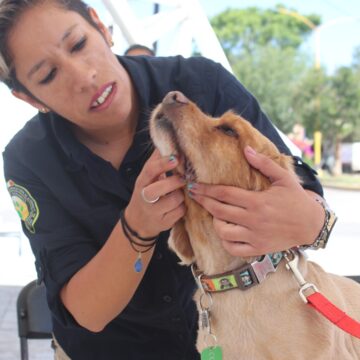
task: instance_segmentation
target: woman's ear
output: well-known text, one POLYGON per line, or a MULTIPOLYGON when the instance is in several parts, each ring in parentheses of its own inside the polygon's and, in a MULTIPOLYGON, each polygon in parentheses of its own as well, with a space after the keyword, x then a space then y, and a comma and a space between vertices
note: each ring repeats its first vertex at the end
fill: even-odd
POLYGON ((29 104, 34 107, 39 111, 43 113, 45 113, 49 111, 49 109, 43 104, 32 97, 20 91, 12 90, 12 95, 21 100, 29 104))
POLYGON ((89 14, 93 21, 96 25, 99 30, 102 34, 104 38, 110 47, 113 45, 112 35, 109 30, 100 19, 97 13, 94 8, 90 7, 88 9, 89 14))
POLYGON ((182 261, 182 265, 191 265, 194 260, 194 253, 187 232, 185 228, 184 219, 180 219, 174 226, 171 231, 169 241, 169 245, 170 249, 174 251, 182 261))

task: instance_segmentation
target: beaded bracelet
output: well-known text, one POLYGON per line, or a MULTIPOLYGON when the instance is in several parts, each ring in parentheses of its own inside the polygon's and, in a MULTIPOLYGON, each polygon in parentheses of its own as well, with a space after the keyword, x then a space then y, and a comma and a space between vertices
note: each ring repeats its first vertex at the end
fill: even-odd
POLYGON ((134 251, 136 251, 138 254, 137 258, 134 264, 134 268, 135 272, 141 272, 143 268, 142 258, 142 254, 147 252, 151 250, 155 246, 158 235, 153 237, 141 237, 136 231, 131 228, 125 218, 123 209, 120 214, 120 219, 123 231, 125 236, 129 242, 134 251), (142 241, 149 242, 148 244, 139 243, 132 238, 134 237, 142 241), (135 247, 135 245, 147 249, 143 250, 140 250, 135 247))

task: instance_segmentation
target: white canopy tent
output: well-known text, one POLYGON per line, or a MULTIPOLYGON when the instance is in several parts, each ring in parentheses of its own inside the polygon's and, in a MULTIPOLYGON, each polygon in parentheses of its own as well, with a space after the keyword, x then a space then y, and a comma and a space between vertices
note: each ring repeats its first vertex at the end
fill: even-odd
POLYGON ((115 23, 119 28, 128 45, 139 44, 146 45, 152 47, 153 43, 157 42, 159 49, 158 55, 182 55, 187 58, 193 54, 194 45, 202 55, 220 63, 231 72, 231 67, 219 42, 211 26, 205 13, 198 0, 168 0, 146 1, 154 5, 159 4, 159 12, 150 14, 142 18, 136 14, 131 0, 102 0, 111 15, 115 23))

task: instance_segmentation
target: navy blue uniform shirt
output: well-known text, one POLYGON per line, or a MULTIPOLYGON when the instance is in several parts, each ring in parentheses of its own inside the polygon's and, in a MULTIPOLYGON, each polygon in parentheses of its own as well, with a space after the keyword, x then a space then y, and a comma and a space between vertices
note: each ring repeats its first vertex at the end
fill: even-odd
MULTIPOLYGON (((166 242, 168 233, 162 233, 149 266, 133 298, 123 312, 111 322, 99 333, 93 333, 79 326, 60 301, 59 292, 63 285, 95 255, 106 241, 119 218, 120 210, 127 206, 131 196, 135 180, 151 153, 150 140, 147 129, 149 113, 169 91, 178 90, 182 92, 205 112, 213 116, 219 116, 230 108, 239 113, 275 143, 281 152, 289 153, 275 129, 261 110, 255 98, 230 74, 218 64, 203 58, 122 57, 118 59, 129 73, 139 97, 140 116, 134 141, 118 170, 77 141, 71 130, 72 124, 55 113, 38 114, 26 124, 10 142, 4 152, 4 169, 8 188, 22 221, 24 231, 29 238, 35 255, 38 278, 46 284, 48 300, 53 316, 54 334, 66 353, 74 360, 170 360, 192 360, 199 359, 195 346, 197 323, 197 314, 192 298, 195 286, 189 269, 178 265, 178 258, 168 250, 166 242)), ((303 186, 322 195, 322 190, 311 169, 299 159, 295 163, 297 172, 304 180, 303 186)))

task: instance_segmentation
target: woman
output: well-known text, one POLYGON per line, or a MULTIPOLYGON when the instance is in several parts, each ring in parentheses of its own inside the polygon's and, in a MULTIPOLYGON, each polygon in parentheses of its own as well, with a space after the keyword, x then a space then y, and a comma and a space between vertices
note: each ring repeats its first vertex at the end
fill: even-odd
MULTIPOLYGON (((176 257, 166 247, 167 232, 185 213, 183 198, 184 181, 178 175, 166 176, 178 165, 176 157, 161 158, 157 152, 151 154, 147 126, 148 113, 168 91, 176 89, 183 92, 206 112, 215 116, 232 107, 249 120, 284 152, 289 152, 253 97, 221 66, 203 58, 116 57, 111 51, 111 36, 94 11, 78 0, 1 0, 0 5, 0 76, 15 96, 40 110, 11 141, 4 151, 5 175, 8 189, 21 218, 24 231, 29 238, 35 255, 39 281, 45 282, 54 325, 54 336, 66 354, 57 349, 57 358, 86 359, 173 359, 199 359, 194 347, 197 325, 196 312, 191 298, 195 284, 188 269, 178 266, 176 257), (124 220, 137 234, 133 235, 122 226, 124 220)), ((289 247, 313 243, 324 223, 324 211, 316 199, 323 193, 311 169, 297 159, 295 168, 304 181, 303 188, 288 174, 260 154, 255 154, 250 150, 246 155, 250 163, 273 180, 273 185, 269 191, 258 194, 225 187, 198 185, 192 197, 214 214, 214 225, 229 252, 236 255, 257 255, 289 247)))

